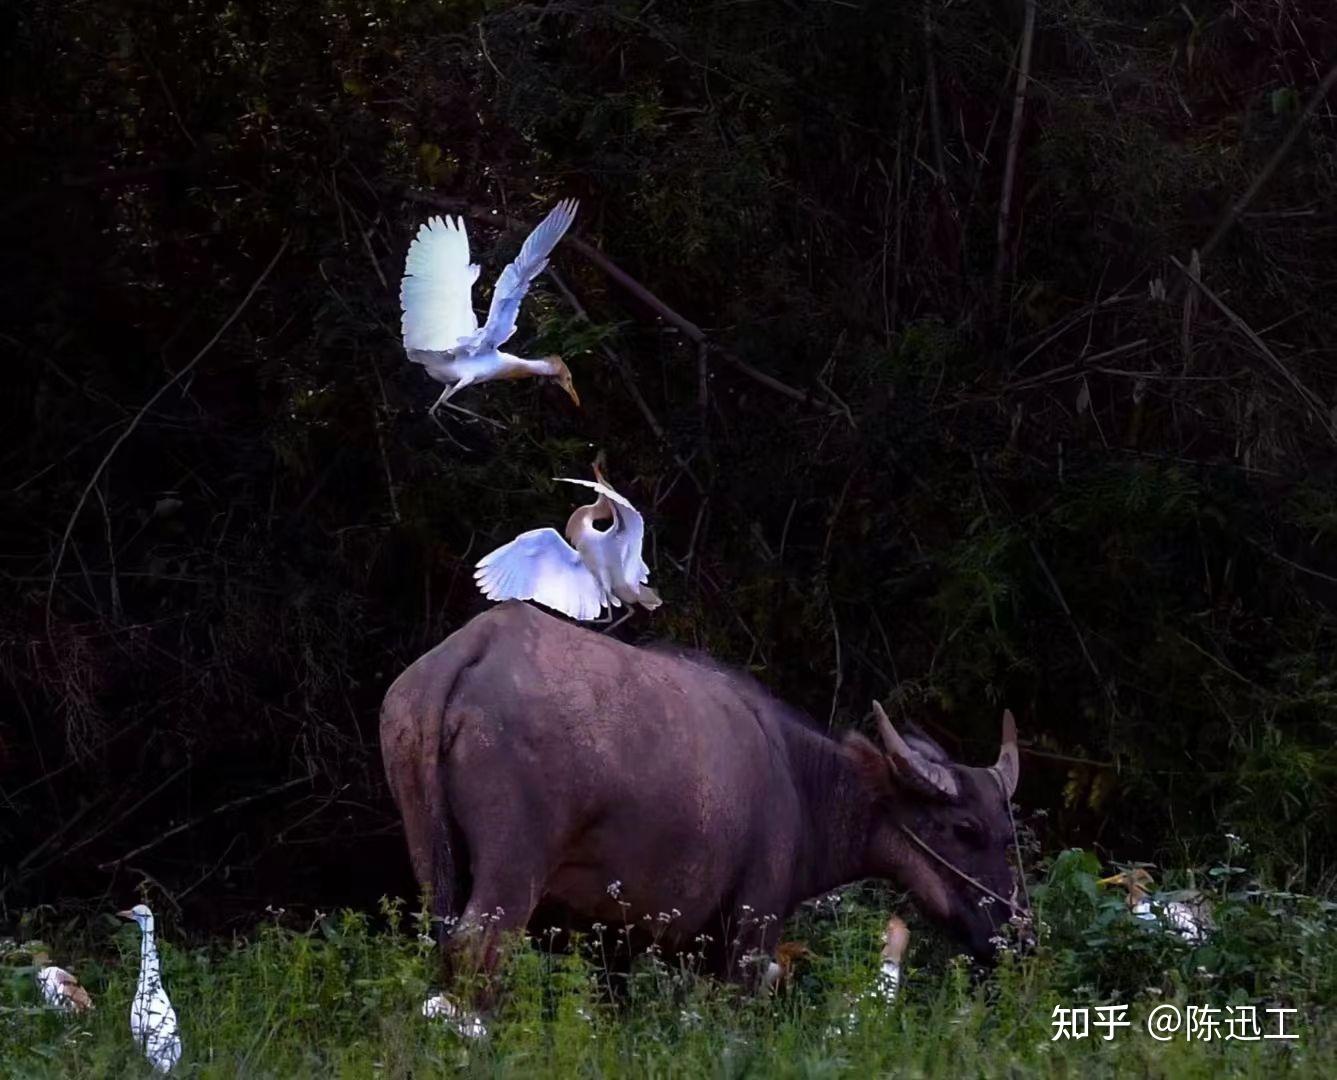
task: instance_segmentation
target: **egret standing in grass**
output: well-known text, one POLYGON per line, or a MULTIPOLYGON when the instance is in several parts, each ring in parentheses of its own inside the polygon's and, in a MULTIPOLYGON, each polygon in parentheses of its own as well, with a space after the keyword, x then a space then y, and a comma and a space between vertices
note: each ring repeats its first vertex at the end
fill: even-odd
POLYGON ((663 602, 648 584, 649 568, 643 560, 644 521, 632 504, 609 485, 602 472, 602 456, 593 465, 595 481, 560 478, 555 479, 592 488, 599 494, 595 502, 576 510, 566 523, 566 538, 550 527, 531 530, 484 556, 478 563, 474 577, 485 596, 492 600, 530 599, 577 620, 594 621, 604 608, 639 605, 652 612, 663 602), (608 529, 597 528, 597 521, 612 521, 608 529))
POLYGON ((442 992, 425 999, 420 1011, 424 1018, 441 1020, 462 1038, 472 1040, 485 1039, 488 1034, 486 1026, 480 1017, 460 1007, 442 992))
POLYGON ((578 406, 580 402, 568 368, 559 355, 528 360, 500 350, 514 334, 519 307, 533 280, 546 268, 550 254, 573 222, 578 204, 576 200, 563 200, 527 238, 515 260, 506 266, 496 282, 486 323, 480 330, 470 296, 481 267, 471 262, 464 220, 436 217, 423 224, 409 249, 401 289, 403 343, 409 360, 423 365, 431 377, 447 387, 428 411, 433 417, 442 405, 485 420, 449 402, 458 391, 474 383, 539 376, 554 379, 578 406))
POLYGON ((1139 867, 1098 880, 1100 885, 1123 887, 1126 891, 1129 910, 1137 918, 1144 921, 1160 923, 1190 944, 1201 944, 1214 928, 1206 898, 1194 893, 1185 894, 1185 899, 1175 899, 1151 893, 1149 887, 1155 885, 1152 876, 1145 868, 1139 867))
POLYGON ((35 969, 34 974, 43 1000, 46 1005, 72 1014, 85 1012, 93 1008, 91 997, 75 976, 63 968, 49 964, 49 955, 44 951, 36 950, 31 954, 35 969))
POLYGON ((827 1031, 832 1035, 849 1035, 857 1028, 859 1020, 858 1006, 863 1001, 879 1001, 883 1007, 889 1007, 897 1000, 903 977, 902 964, 909 940, 908 926, 898 916, 892 915, 885 925, 880 967, 872 986, 847 1000, 851 1009, 843 1020, 833 1024, 827 1031))
POLYGON ((773 994, 789 989, 793 985, 795 970, 799 961, 812 959, 816 957, 804 942, 786 941, 779 944, 775 950, 775 958, 769 962, 762 978, 762 988, 773 994))
POLYGON ((909 933, 907 925, 898 917, 893 914, 887 922, 884 932, 884 945, 881 955, 881 966, 872 992, 888 1004, 893 1003, 898 994, 902 979, 902 961, 909 942, 909 933))
POLYGON ((176 1013, 162 985, 158 953, 156 948, 154 916, 146 905, 139 904, 127 911, 117 912, 120 917, 135 921, 141 932, 140 966, 136 991, 131 1004, 130 1025, 133 1038, 155 1070, 165 1074, 173 1068, 183 1053, 176 1013))

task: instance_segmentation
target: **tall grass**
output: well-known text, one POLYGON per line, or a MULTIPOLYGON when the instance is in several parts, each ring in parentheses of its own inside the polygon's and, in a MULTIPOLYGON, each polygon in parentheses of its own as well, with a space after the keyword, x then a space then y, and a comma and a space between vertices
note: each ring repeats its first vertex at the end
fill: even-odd
MULTIPOLYGON (((995 971, 980 979, 934 935, 917 928, 899 1001, 891 1008, 858 996, 875 977, 886 897, 863 887, 806 908, 786 930, 809 944, 813 955, 782 995, 761 998, 697 974, 691 959, 642 955, 626 974, 614 974, 588 942, 558 954, 513 941, 503 965, 501 1002, 486 1042, 466 1042, 418 1012, 434 981, 435 947, 420 931, 425 921, 386 901, 378 917, 347 911, 300 928, 269 922, 249 937, 185 947, 163 940, 164 978, 180 1014, 185 1052, 177 1075, 206 1077, 615 1076, 906 1076, 1131 1075, 1191 1077, 1337 1074, 1337 1029, 1328 1012, 1337 995, 1337 906, 1319 899, 1222 884, 1214 890, 1219 931, 1198 949, 1129 917, 1119 895, 1096 888, 1093 857, 1069 851, 1054 860, 1036 898, 1042 947, 1030 957, 1005 954, 995 971), (1180 1006, 1257 1004, 1263 1031, 1276 1031, 1264 1007, 1297 1008, 1288 1025, 1296 1041, 1154 1040, 1142 1026, 1149 1009, 1166 1002, 1180 1006), (1054 1008, 1127 1003, 1131 1025, 1106 1040, 1095 1026, 1085 1040, 1054 1040, 1054 1008)), ((151 1075, 129 1040, 127 1017, 137 958, 136 930, 120 925, 108 935, 99 921, 85 928, 86 955, 59 951, 96 996, 96 1012, 72 1021, 39 1006, 29 966, 9 964, 0 991, 0 1073, 7 1077, 98 1077, 151 1075)))

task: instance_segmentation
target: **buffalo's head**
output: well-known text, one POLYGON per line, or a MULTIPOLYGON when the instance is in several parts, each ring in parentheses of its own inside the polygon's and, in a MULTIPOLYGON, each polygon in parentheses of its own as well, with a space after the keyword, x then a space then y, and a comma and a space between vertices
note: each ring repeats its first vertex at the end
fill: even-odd
POLYGON ((875 803, 866 861, 871 874, 896 880, 909 890, 926 914, 955 933, 980 961, 994 958, 997 942, 1010 919, 1025 926, 1029 921, 1008 854, 1015 840, 1009 805, 1020 775, 1014 718, 1009 710, 1004 713, 1001 748, 995 765, 975 768, 954 762, 930 737, 917 730, 899 734, 876 701, 874 705, 882 747, 857 734, 847 736, 846 748, 869 786, 875 803))

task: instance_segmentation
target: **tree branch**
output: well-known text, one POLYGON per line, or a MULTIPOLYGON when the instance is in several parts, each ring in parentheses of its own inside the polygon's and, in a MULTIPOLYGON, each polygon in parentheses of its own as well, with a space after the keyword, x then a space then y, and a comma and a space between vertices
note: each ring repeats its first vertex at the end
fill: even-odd
POLYGON ((189 362, 181 368, 143 404, 105 454, 84 488, 67 523, 52 566, 45 611, 47 635, 51 637, 51 611, 55 586, 74 526, 90 494, 119 448, 128 439, 151 408, 165 393, 183 379, 213 347, 247 307, 286 250, 290 239, 286 235, 276 253, 238 305, 209 340, 189 362))
POLYGON ((1019 145, 1023 125, 1025 98, 1028 84, 1036 10, 1036 0, 1025 0, 1025 18, 1021 42, 1017 79, 1000 202, 994 282, 995 300, 1001 295, 1002 279, 1007 267, 1007 246, 1019 145))
POLYGON ((1200 249, 1200 257, 1204 262, 1272 177, 1281 163, 1286 158, 1309 119, 1337 83, 1337 64, 1333 65, 1310 98, 1285 137, 1245 192, 1225 213, 1207 240, 1200 249))

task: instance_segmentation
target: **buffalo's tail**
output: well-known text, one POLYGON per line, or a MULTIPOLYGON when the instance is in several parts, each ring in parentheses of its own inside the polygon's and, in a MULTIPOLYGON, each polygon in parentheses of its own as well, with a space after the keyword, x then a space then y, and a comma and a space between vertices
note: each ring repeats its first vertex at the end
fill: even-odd
POLYGON ((409 667, 387 691, 380 713, 380 743, 388 782, 402 818, 413 868, 420 886, 431 894, 431 910, 443 930, 459 915, 465 901, 462 872, 467 865, 462 838, 449 809, 445 780, 448 757, 459 723, 449 706, 460 675, 484 657, 491 638, 490 621, 485 617, 471 621, 409 667))

